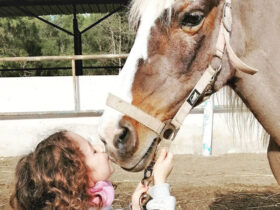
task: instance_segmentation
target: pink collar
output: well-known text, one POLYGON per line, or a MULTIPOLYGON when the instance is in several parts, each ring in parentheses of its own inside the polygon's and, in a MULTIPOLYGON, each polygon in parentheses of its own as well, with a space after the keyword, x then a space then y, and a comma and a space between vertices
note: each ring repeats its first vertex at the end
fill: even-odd
POLYGON ((89 195, 91 196, 90 203, 94 206, 99 206, 102 201, 102 207, 112 206, 111 205, 114 199, 114 189, 112 185, 109 181, 97 181, 94 186, 89 188, 88 191, 89 195))

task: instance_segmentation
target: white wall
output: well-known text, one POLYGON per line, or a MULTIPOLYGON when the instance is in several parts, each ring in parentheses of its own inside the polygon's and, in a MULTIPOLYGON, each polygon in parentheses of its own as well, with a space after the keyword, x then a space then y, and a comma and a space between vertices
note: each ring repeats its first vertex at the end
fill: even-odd
MULTIPOLYGON (((0 78, 0 112, 23 112, 46 111, 69 111, 74 110, 73 82, 72 77, 34 77, 26 78, 0 78)), ((41 140, 56 130, 65 129, 76 132, 95 143, 100 143, 96 130, 99 118, 95 117, 82 117, 78 118, 13 120, 6 120, 0 119, 0 156, 15 156, 27 153, 41 140)), ((262 144, 258 137, 256 137, 257 133, 240 138, 235 133, 235 136, 227 126, 225 114, 214 114, 213 139, 213 154, 216 155, 232 152, 266 152, 266 144, 262 144)), ((115 76, 82 76, 79 78, 81 110, 86 110, 103 109, 108 90, 115 80, 115 76)), ((179 132, 171 147, 172 151, 177 154, 201 154, 202 150, 202 138, 203 114, 192 114, 187 117, 182 128, 179 132)))

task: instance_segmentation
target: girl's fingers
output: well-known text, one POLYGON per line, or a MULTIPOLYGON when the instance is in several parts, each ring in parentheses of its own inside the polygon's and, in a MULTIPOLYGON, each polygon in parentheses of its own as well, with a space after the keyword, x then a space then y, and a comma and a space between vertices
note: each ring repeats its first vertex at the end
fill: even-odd
POLYGON ((172 160, 173 158, 173 153, 169 152, 167 155, 167 159, 172 160))
POLYGON ((141 192, 142 193, 147 191, 148 190, 148 186, 145 186, 140 182, 137 186, 135 191, 141 192))
POLYGON ((159 161, 160 161, 164 160, 168 153, 167 150, 167 148, 162 148, 159 155, 158 160, 159 161))
POLYGON ((139 182, 136 188, 137 189, 139 189, 143 187, 144 185, 140 182, 139 182))

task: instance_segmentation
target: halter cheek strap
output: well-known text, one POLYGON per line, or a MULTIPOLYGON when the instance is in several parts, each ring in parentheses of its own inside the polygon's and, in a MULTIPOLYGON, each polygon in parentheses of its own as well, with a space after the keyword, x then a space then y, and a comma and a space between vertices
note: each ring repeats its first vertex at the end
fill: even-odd
MULTIPOLYGON (((170 140, 174 139, 186 116, 190 113, 191 109, 195 106, 197 101, 202 97, 204 97, 204 93, 211 87, 213 86, 214 81, 217 74, 220 70, 221 64, 216 70, 209 65, 189 95, 176 114, 173 119, 163 122, 156 118, 144 112, 135 106, 127 102, 116 96, 109 94, 107 100, 107 105, 124 114, 136 120, 142 124, 149 128, 157 134, 161 139, 170 140)), ((232 19, 231 4, 231 0, 226 0, 225 4, 224 2, 223 15, 216 45, 216 52, 215 57, 220 58, 220 63, 221 63, 225 48, 229 57, 230 62, 235 69, 250 74, 255 74, 258 70, 254 68, 249 66, 243 62, 237 57, 232 48, 230 44, 230 35, 232 28, 232 19)))

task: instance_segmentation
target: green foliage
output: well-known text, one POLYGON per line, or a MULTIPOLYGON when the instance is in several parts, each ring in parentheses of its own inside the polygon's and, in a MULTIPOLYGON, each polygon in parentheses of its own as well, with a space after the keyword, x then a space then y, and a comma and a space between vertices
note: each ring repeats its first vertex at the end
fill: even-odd
MULTIPOLYGON (((74 55, 74 41, 72 36, 53 27, 35 18, 25 17, 19 17, 15 18, 0 18, 0 57, 35 56, 66 55, 74 55)), ((86 32, 82 34, 82 50, 84 55, 89 54, 110 54, 129 53, 131 47, 134 39, 134 32, 129 29, 125 12, 121 12, 114 14, 86 32)), ((37 71, 26 70, 22 71, 0 71, 0 77, 15 76, 44 76, 71 75, 71 69, 67 70, 59 70, 60 67, 71 67, 71 61, 46 61, 42 62, 4 62, 0 63, 0 69, 16 69, 33 68, 37 71), (52 68, 54 67, 59 69, 53 70, 40 70, 40 68, 52 68)), ((56 16, 45 16, 43 18, 68 31, 73 32, 73 15, 58 15, 56 16)), ((120 66, 124 64, 124 59, 101 59, 99 60, 91 60, 83 61, 83 66, 87 67, 94 66, 120 66)), ((86 28, 107 14, 85 14, 77 16, 80 32, 86 28)), ((115 74, 120 70, 113 68, 100 68, 92 70, 85 68, 84 75, 91 74, 115 74)))

